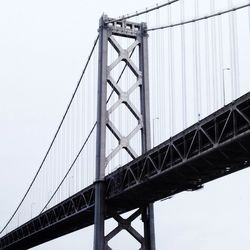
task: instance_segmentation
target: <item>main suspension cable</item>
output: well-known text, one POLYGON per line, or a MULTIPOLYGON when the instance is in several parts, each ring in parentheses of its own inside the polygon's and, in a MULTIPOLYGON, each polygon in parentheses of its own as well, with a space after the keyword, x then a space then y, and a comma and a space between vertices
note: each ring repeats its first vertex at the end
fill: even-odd
POLYGON ((166 6, 168 6, 177 2, 181 0, 172 0, 162 4, 158 4, 154 7, 144 9, 146 10, 138 11, 134 12, 136 13, 131 14, 127 14, 122 16, 115 19, 109 20, 104 23, 108 23, 107 24, 115 21, 115 22, 124 20, 139 16, 162 8, 166 6))
POLYGON ((250 6, 250 3, 244 5, 236 7, 223 11, 218 12, 213 14, 204 16, 199 18, 187 20, 187 21, 177 23, 169 25, 166 25, 158 27, 149 28, 145 31, 154 31, 162 29, 166 29, 183 25, 199 21, 215 17, 221 15, 227 14, 227 13, 236 11, 250 6))
POLYGON ((24 195, 13 214, 12 214, 10 218, 6 224, 1 231, 0 234, 4 231, 11 221, 16 214, 19 209, 23 203, 28 194, 43 166, 55 141, 60 130, 66 117, 76 94, 81 82, 84 75, 89 64, 90 60, 92 56, 98 40, 99 39, 99 35, 98 35, 94 42, 94 44, 88 57, 81 75, 79 79, 76 87, 73 93, 69 103, 64 114, 60 123, 53 138, 47 151, 37 171, 28 188, 24 195))

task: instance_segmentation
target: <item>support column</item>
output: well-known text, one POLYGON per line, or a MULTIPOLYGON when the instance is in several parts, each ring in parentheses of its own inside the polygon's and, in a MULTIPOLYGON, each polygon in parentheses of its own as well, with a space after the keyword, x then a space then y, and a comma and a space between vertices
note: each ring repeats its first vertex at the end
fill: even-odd
POLYGON ((107 120, 106 109, 107 87, 106 88, 107 70, 107 64, 108 42, 107 29, 105 28, 104 21, 104 16, 100 19, 99 26, 99 48, 98 71, 98 89, 97 120, 97 126, 96 149, 96 170, 95 193, 95 199, 94 238, 94 250, 104 250, 104 229, 105 205, 104 198, 105 186, 104 179, 105 175, 106 147, 106 118, 107 120))
POLYGON ((147 250, 155 250, 155 238, 154 219, 154 212, 153 203, 150 203, 149 205, 145 207, 142 213, 142 220, 144 224, 144 230, 145 248, 147 250))
MULTIPOLYGON (((142 72, 143 79, 142 77, 141 100, 141 110, 144 120, 144 127, 142 130, 142 153, 144 153, 151 149, 151 144, 150 121, 150 106, 149 99, 150 101, 149 90, 149 71, 148 66, 149 68, 148 59, 148 35, 146 31, 147 27, 146 23, 141 23, 142 36, 142 40, 140 48, 140 55, 139 59, 140 69, 142 72)), ((144 237, 145 235, 147 249, 151 250, 155 250, 155 238, 154 215, 154 207, 152 202, 144 210, 143 216, 144 224, 144 237)))

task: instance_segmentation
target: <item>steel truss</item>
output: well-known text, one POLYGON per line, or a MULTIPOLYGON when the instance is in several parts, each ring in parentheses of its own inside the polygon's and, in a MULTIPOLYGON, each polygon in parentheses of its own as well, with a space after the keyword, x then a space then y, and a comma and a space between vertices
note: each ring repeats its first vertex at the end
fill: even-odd
MULTIPOLYGON (((124 206, 121 196, 125 199, 138 197, 138 192, 142 192, 144 183, 148 183, 144 191, 147 191, 147 200, 152 200, 164 198, 185 190, 196 190, 202 187, 204 183, 247 167, 250 165, 250 93, 249 93, 216 112, 194 125, 166 141, 128 164, 122 168, 114 172, 108 177, 107 190, 106 196, 108 196, 113 203, 120 207, 124 206), (119 204, 118 204, 115 197, 119 197, 119 204)), ((141 203, 145 202, 142 198, 141 203)))
MULTIPOLYGON (((182 191, 187 191, 199 189, 205 183, 240 170, 249 167, 250 163, 250 92, 232 103, 228 105, 144 154, 138 158, 105 177, 105 183, 106 189, 105 198, 107 205, 105 219, 114 217, 114 213, 120 214, 145 205, 150 201, 156 201, 164 198, 168 198, 182 191)), ((10 232, 0 239, 0 250, 23 250, 40 244, 63 235, 94 224, 95 186, 91 185, 86 188, 34 218, 16 229, 10 232)))

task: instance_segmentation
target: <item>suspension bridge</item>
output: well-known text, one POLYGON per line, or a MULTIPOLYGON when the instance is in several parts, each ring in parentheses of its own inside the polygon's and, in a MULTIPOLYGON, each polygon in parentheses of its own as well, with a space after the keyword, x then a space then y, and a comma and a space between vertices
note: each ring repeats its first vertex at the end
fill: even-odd
POLYGON ((171 197, 181 192, 199 190, 206 183, 249 167, 250 155, 250 78, 249 71, 250 49, 250 1, 234 4, 232 0, 217 3, 213 0, 205 1, 172 0, 144 10, 115 18, 104 15, 100 18, 98 33, 80 78, 54 136, 39 167, 26 192, 10 218, 2 228, 0 236, 0 249, 27 249, 94 224, 94 250, 112 249, 108 243, 124 229, 140 244, 140 249, 155 249, 154 210, 154 202, 171 197), (108 232, 104 229, 106 219, 114 219, 118 224, 108 232), (138 217, 142 218, 143 232, 136 230, 131 223, 138 217), (127 219, 121 216, 127 212, 131 212, 127 219))

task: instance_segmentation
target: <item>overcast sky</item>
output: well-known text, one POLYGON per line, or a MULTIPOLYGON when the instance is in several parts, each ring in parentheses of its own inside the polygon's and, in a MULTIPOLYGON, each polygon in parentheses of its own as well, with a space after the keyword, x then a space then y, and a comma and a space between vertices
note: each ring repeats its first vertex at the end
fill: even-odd
MULTIPOLYGON (((21 198, 35 173, 48 146, 73 91, 97 33, 98 21, 103 12, 113 17, 132 12, 157 3, 157 1, 142 0, 110 1, 56 0, 52 1, 28 0, 19 1, 15 0, 0 1, 0 171, 0 227, 5 223, 21 198)), ((181 250, 185 249, 194 250, 249 250, 250 244, 249 232, 250 228, 250 171, 247 169, 240 172, 208 184, 200 191, 180 194, 169 200, 157 202, 155 208, 156 245, 158 250, 181 250)), ((73 250, 92 249, 94 228, 90 227, 47 243, 33 249, 60 250, 73 250)), ((112 244, 115 249, 128 250, 137 245, 130 236, 127 238, 121 235, 112 244)))

